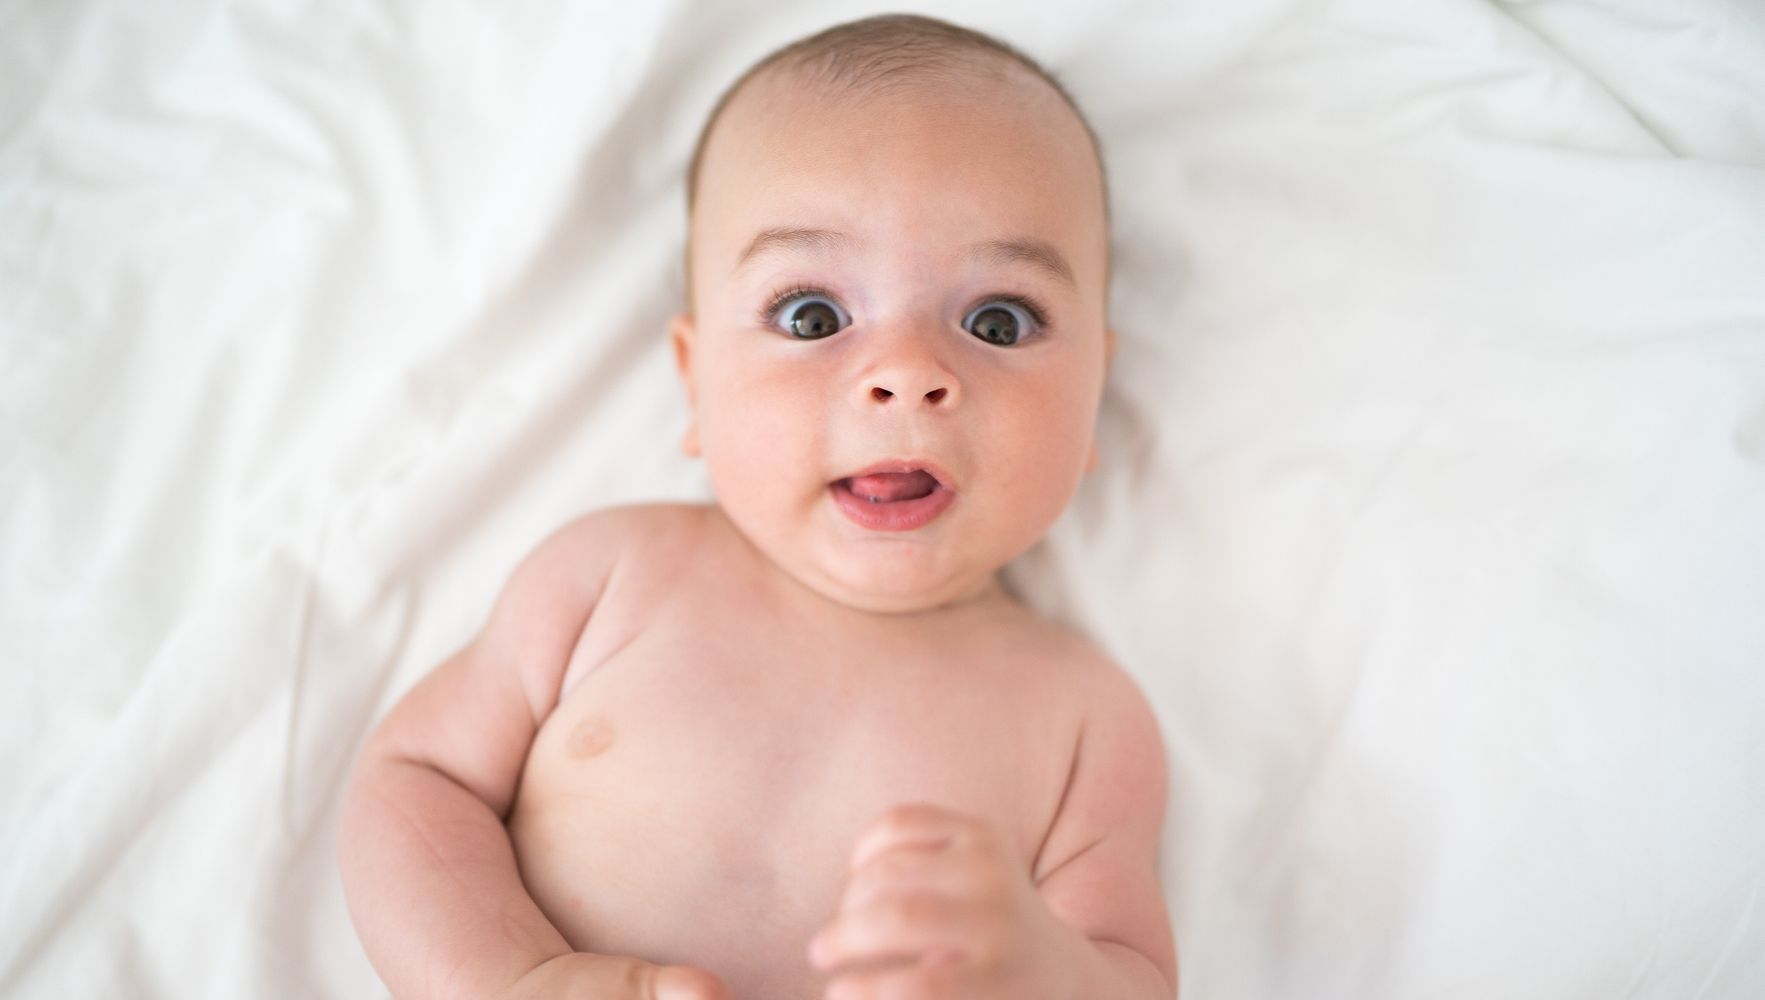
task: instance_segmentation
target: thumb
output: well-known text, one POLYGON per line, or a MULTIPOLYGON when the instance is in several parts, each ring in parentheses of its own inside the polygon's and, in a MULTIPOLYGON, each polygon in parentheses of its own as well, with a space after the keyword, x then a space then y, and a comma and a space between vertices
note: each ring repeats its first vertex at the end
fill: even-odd
POLYGON ((707 971, 687 966, 669 966, 659 969, 653 980, 654 1000, 729 1000, 729 993, 717 976, 707 971))

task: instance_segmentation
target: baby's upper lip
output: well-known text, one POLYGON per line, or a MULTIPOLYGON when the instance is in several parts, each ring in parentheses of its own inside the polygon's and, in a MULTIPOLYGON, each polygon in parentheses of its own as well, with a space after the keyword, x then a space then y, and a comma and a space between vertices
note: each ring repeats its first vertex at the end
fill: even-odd
POLYGON ((884 473, 904 473, 923 470, 936 480, 940 488, 955 492, 953 477, 942 467, 926 459, 912 458, 902 458, 878 462, 840 478, 836 482, 849 480, 868 475, 884 473))

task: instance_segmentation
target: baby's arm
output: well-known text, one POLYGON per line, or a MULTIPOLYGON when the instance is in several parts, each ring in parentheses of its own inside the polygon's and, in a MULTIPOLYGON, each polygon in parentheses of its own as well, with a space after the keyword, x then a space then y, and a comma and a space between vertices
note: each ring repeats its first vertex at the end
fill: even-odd
MULTIPOLYGON (((580 988, 589 980, 606 978, 599 996, 649 998, 660 970, 634 959, 571 955, 572 948, 526 893, 505 826, 524 761, 539 725, 555 705, 565 665, 612 569, 624 514, 610 512, 581 519, 548 538, 514 571, 481 634, 412 689, 370 736, 347 793, 338 848, 350 913, 369 958, 394 995, 400 998, 542 996, 550 983, 580 988)), ((702 979, 683 970, 667 978, 702 979)))
POLYGON ((1084 996, 1167 998, 1176 996, 1176 956, 1156 861, 1167 800, 1167 765, 1157 719, 1141 690, 1121 668, 1110 663, 1090 675, 1092 691, 1078 757, 1064 800, 1033 875, 1040 896, 1062 921, 1088 940, 1095 949, 1084 951, 1084 996))

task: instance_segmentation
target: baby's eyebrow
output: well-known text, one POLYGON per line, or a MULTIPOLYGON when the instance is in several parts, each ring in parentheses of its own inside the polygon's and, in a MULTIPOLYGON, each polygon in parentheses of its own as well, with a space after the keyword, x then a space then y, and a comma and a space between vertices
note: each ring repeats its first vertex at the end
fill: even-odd
POLYGON ((985 259, 993 263, 1024 263, 1076 287, 1073 270, 1062 254, 1051 244, 1034 238, 1020 237, 1016 238, 985 240, 969 245, 968 257, 985 259))
POLYGON ((822 254, 827 254, 845 247, 852 242, 847 234, 833 230, 813 228, 783 227, 763 230, 751 241, 738 258, 735 269, 739 271, 752 260, 767 253, 779 250, 809 251, 822 254))
MULTIPOLYGON (((1030 236, 981 240, 966 246, 966 256, 996 264, 1026 264, 1064 282, 1070 286, 1077 286, 1073 270, 1063 255, 1050 243, 1030 236)), ((768 253, 779 251, 805 251, 825 255, 850 247, 855 240, 844 232, 820 228, 780 227, 766 229, 757 234, 738 257, 735 270, 739 271, 751 261, 768 253)))

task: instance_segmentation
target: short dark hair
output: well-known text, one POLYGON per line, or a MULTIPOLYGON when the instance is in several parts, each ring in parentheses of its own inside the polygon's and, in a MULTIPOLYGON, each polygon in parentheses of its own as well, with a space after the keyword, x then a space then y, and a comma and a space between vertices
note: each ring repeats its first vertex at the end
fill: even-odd
POLYGON ((799 71, 820 82, 856 90, 876 91, 932 76, 974 72, 976 54, 1016 64, 1048 84, 1075 114, 1089 138, 1104 185, 1105 219, 1108 214, 1107 182, 1101 145, 1089 122, 1072 97, 1055 76, 1023 52, 990 35, 930 17, 890 13, 839 24, 781 47, 754 64, 722 93, 701 130, 687 172, 687 204, 689 215, 695 199, 702 159, 711 133, 729 103, 749 82, 774 67, 799 71))

